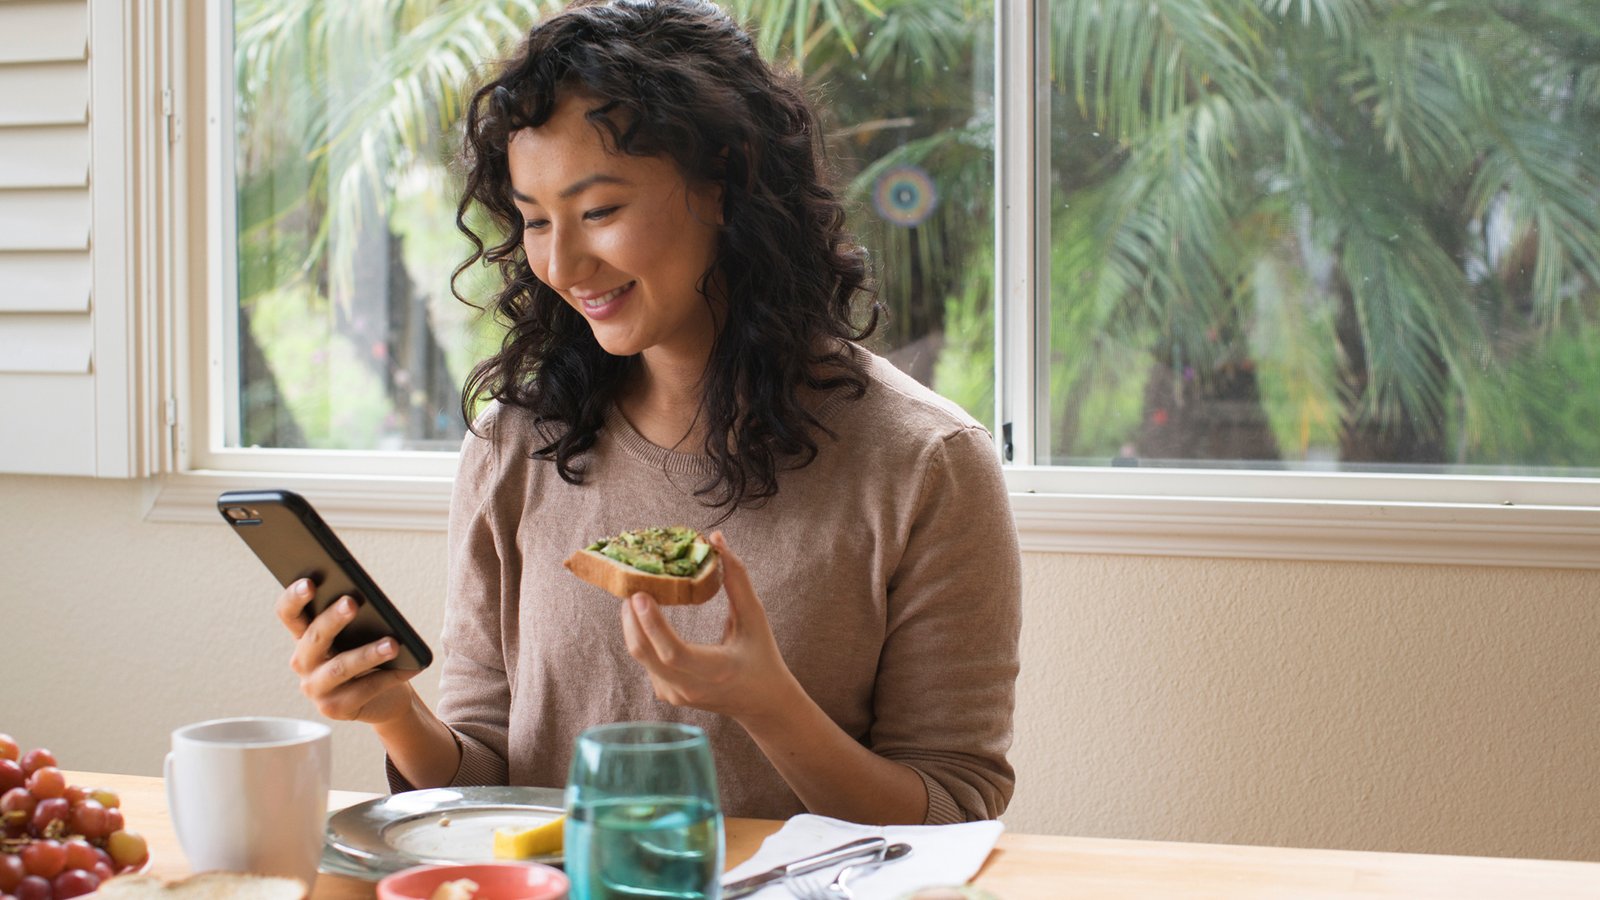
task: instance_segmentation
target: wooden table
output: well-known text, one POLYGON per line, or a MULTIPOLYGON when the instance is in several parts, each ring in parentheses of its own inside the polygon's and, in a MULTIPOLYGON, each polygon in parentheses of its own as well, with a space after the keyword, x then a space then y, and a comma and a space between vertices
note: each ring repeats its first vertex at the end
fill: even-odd
MULTIPOLYGON (((973 883, 1008 900, 1308 900, 1600 900, 1600 863, 1466 857, 1079 838, 1006 833, 973 883)), ((190 873, 169 818, 162 778, 68 772, 69 784, 108 787, 120 793, 128 827, 146 836, 152 856, 151 873, 172 881, 190 873)), ((726 824, 726 855, 729 868, 748 859, 782 822, 731 818, 726 824)), ((353 877, 319 875, 312 900, 371 900, 374 886, 353 877)), ((335 791, 330 796, 330 810, 371 798, 371 794, 335 791)))

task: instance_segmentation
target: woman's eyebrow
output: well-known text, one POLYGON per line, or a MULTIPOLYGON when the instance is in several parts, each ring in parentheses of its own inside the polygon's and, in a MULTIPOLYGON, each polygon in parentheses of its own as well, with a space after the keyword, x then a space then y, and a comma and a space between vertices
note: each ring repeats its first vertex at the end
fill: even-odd
MULTIPOLYGON (((602 173, 597 173, 585 177, 573 183, 560 191, 558 195, 559 199, 568 199, 597 184, 613 184, 626 186, 632 184, 628 180, 618 176, 602 173)), ((523 194, 513 186, 511 192, 514 198, 522 202, 530 204, 537 204, 538 200, 523 194)))

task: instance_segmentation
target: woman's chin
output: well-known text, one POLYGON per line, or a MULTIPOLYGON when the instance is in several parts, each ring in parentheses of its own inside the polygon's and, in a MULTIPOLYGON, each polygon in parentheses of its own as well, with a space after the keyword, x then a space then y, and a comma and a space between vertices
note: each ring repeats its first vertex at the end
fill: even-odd
POLYGON ((594 334, 597 342, 603 351, 612 356, 623 357, 630 357, 641 353, 644 348, 638 346, 637 342, 621 336, 610 336, 603 333, 603 329, 594 329, 594 334))

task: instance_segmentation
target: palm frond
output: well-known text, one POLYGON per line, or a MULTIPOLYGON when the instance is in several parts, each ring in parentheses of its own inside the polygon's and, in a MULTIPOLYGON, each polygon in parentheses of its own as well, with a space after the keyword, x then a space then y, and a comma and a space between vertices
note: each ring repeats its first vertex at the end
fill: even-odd
POLYGON ((1053 78, 1070 89, 1082 113, 1122 139, 1177 113, 1196 97, 1215 91, 1235 100, 1271 92, 1260 76, 1265 50, 1261 37, 1270 23, 1258 7, 1237 3, 1220 4, 1203 0, 1152 0, 1146 3, 1063 0, 1052 5, 1053 78))
POLYGON ((1532 281, 1532 303, 1539 325, 1549 328, 1559 324, 1563 307, 1576 297, 1569 280, 1578 274, 1592 287, 1600 284, 1600 168, 1600 161, 1590 149, 1600 135, 1590 130, 1588 141, 1574 142, 1574 127, 1550 120, 1525 118, 1482 123, 1490 141, 1469 192, 1468 208, 1474 216, 1484 216, 1498 200, 1513 224, 1512 243, 1531 235, 1537 248, 1532 281))
POLYGON ((824 42, 832 38, 850 57, 859 54, 857 39, 861 21, 882 19, 885 13, 874 0, 730 0, 726 7, 731 15, 751 31, 762 56, 768 59, 786 59, 799 71, 807 71, 809 54, 824 42))
POLYGON ((962 69, 972 41, 971 19, 956 5, 944 0, 915 0, 888 6, 867 36, 862 52, 865 72, 872 79, 887 78, 899 83, 918 81, 934 84, 954 70, 962 69))
POLYGON ((1364 33, 1375 16, 1374 0, 1259 0, 1263 11, 1286 25, 1295 24, 1302 28, 1309 28, 1315 25, 1325 34, 1334 37, 1347 44, 1364 33))
POLYGON ((1323 176, 1311 185, 1312 206, 1323 220, 1322 226, 1338 234, 1338 271, 1349 292, 1359 333, 1365 384, 1353 414, 1387 427, 1399 427, 1406 418, 1420 432, 1437 431, 1446 417, 1448 397, 1475 350, 1485 347, 1464 272, 1431 230, 1428 203, 1366 160, 1331 154, 1323 176))
POLYGON ((1471 59, 1469 47, 1452 35, 1433 32, 1422 27, 1403 27, 1392 16, 1385 31, 1368 36, 1361 44, 1363 67, 1348 74, 1344 84, 1351 102, 1368 109, 1372 124, 1381 136, 1384 149, 1398 160, 1401 173, 1406 179, 1440 181, 1435 175, 1460 172, 1471 160, 1474 148, 1463 126, 1472 97, 1481 105, 1486 91, 1471 59))

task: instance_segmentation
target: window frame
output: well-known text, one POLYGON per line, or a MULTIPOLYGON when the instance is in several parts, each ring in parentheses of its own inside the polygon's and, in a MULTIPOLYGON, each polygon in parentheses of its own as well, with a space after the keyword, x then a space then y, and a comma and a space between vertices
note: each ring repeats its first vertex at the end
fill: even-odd
MULTIPOLYGON (((1049 240, 1038 214, 1049 206, 1048 0, 996 0, 995 31, 996 349, 996 439, 1024 551, 1262 559, 1296 559, 1600 569, 1600 479, 1503 476, 1368 474, 1330 472, 1039 466, 1043 380, 1039 372, 1048 340, 1049 240)), ((232 323, 234 252, 221 238, 232 233, 232 64, 232 0, 190 0, 185 10, 203 15, 205 111, 203 183, 188 185, 202 194, 203 219, 226 227, 204 228, 204 286, 188 299, 190 333, 205 336, 182 378, 176 461, 147 490, 146 518, 153 521, 214 521, 215 497, 222 490, 271 484, 309 493, 330 520, 344 526, 432 530, 444 528, 458 453, 226 449, 222 442, 227 400, 220 389, 231 371, 225 338, 232 323)), ((194 228, 179 228, 179 241, 199 250, 194 228)))

